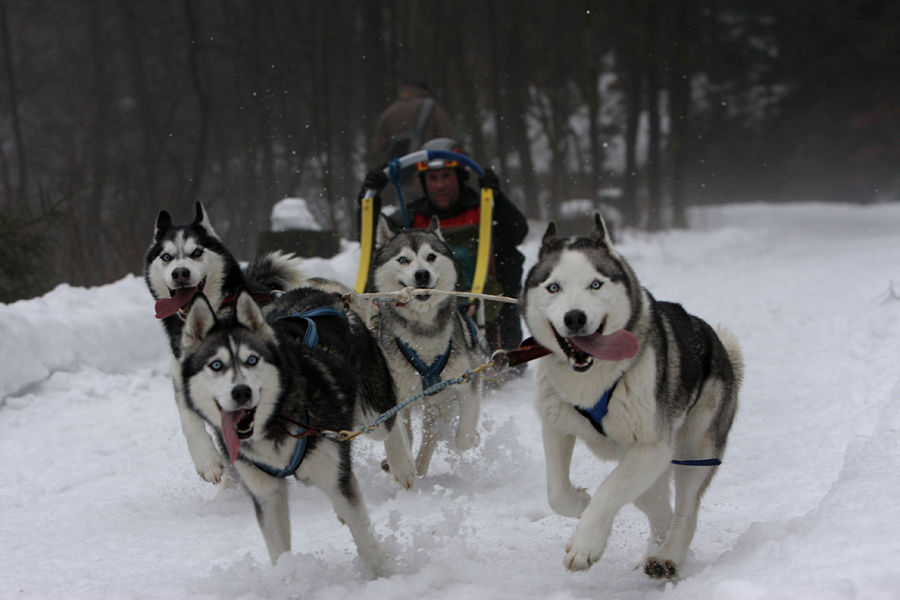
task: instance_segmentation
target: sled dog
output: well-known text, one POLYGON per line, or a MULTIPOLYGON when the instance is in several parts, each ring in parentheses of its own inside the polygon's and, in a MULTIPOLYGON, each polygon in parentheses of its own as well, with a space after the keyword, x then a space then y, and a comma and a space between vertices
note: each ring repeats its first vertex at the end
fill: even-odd
MULTIPOLYGON (((479 364, 481 357, 477 342, 477 329, 458 307, 457 298, 448 294, 425 294, 413 296, 407 303, 383 303, 378 314, 376 334, 388 361, 401 401, 442 381, 459 377, 479 364)), ((397 229, 382 215, 378 224, 371 279, 372 287, 378 292, 394 292, 409 288, 454 291, 461 274, 448 244, 442 238, 437 217, 433 218, 428 228, 421 230, 397 229)), ((415 460, 416 473, 421 477, 426 474, 442 430, 452 419, 452 403, 457 400, 459 416, 455 437, 456 447, 462 452, 477 445, 479 438, 477 430, 481 400, 481 377, 476 374, 469 382, 448 387, 424 399, 421 444, 415 460)), ((401 412, 412 440, 410 409, 401 412)), ((388 459, 389 469, 394 468, 388 459)))
MULTIPOLYGON (((183 330, 181 376, 187 409, 212 426, 243 488, 250 494, 272 563, 291 549, 287 478, 293 476, 322 490, 332 503, 340 521, 348 526, 362 559, 379 573, 384 565, 351 465, 351 444, 319 433, 353 431, 360 411, 376 416, 396 405, 396 397, 387 364, 377 342, 356 313, 345 310, 345 302, 335 294, 307 287, 290 291, 276 299, 266 317, 248 292, 239 293, 232 315, 218 316, 207 301, 194 301, 183 330)), ((401 429, 389 418, 381 429, 401 429)))
POLYGON ((744 362, 737 338, 722 326, 714 330, 704 321, 687 313, 679 304, 658 301, 640 285, 631 267, 613 247, 602 218, 597 214, 591 236, 560 239, 552 221, 544 234, 537 262, 528 274, 520 300, 521 311, 535 341, 552 352, 536 363, 536 408, 541 420, 549 502, 557 514, 580 519, 565 549, 564 565, 571 571, 585 570, 602 557, 615 515, 631 501, 648 517, 651 530, 648 549, 641 563, 650 578, 677 578, 693 537, 701 498, 721 461, 737 407, 744 362), (592 496, 570 482, 570 464, 576 438, 582 439, 596 455, 619 462, 592 496), (674 512, 670 502, 670 480, 674 477, 674 512))
POLYGON ((227 249, 213 229, 203 205, 197 201, 195 218, 190 224, 176 225, 167 211, 161 211, 157 218, 153 239, 145 258, 145 281, 156 302, 156 316, 162 321, 173 355, 173 384, 182 427, 193 462, 202 479, 214 483, 220 483, 224 468, 223 459, 206 430, 202 419, 186 407, 180 385, 181 379, 178 373, 184 319, 196 294, 202 291, 208 301, 217 311, 232 304, 239 289, 251 289, 261 304, 270 301, 275 290, 285 291, 303 285, 305 280, 300 268, 300 259, 292 255, 276 252, 263 256, 244 269, 227 249))

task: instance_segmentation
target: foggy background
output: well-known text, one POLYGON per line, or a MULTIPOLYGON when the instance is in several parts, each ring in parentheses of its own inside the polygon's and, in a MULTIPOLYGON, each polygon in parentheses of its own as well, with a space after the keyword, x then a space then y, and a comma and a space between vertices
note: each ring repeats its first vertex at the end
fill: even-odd
POLYGON ((0 0, 0 302, 44 293, 59 282, 94 286, 140 271, 158 210, 169 209, 177 223, 191 220, 195 200, 204 201, 222 238, 242 261, 254 257, 259 230, 268 229, 271 206, 284 197, 305 197, 321 224, 355 240, 356 196, 366 171, 384 160, 368 154, 375 121, 405 80, 426 79, 432 94, 451 115, 458 138, 475 161, 498 172, 509 196, 532 219, 556 218, 562 201, 577 198, 601 200, 621 210, 626 225, 648 230, 684 226, 686 206, 725 202, 814 200, 865 203, 900 200, 900 1, 819 1, 485 0, 481 2, 397 0, 262 1, 244 0, 0 0))

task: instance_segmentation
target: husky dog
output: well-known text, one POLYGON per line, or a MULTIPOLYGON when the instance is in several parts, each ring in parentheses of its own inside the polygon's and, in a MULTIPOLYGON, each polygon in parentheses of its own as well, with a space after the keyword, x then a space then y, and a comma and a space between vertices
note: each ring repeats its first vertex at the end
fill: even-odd
POLYGON ((545 231, 537 264, 528 272, 519 307, 535 340, 552 352, 538 361, 536 372, 536 407, 541 419, 549 502, 555 513, 581 519, 566 547, 564 563, 569 570, 585 570, 602 557, 615 515, 631 501, 649 518, 651 534, 643 565, 650 578, 675 578, 684 563, 695 530, 700 500, 721 461, 737 407, 744 362, 736 337, 721 326, 714 331, 707 323, 687 313, 679 304, 658 301, 640 285, 633 271, 613 247, 601 216, 596 214, 594 232, 589 237, 559 238, 552 222, 545 231), (576 438, 582 439, 597 456, 619 462, 592 497, 583 489, 570 482, 570 463, 576 438), (674 513, 670 501, 670 477, 675 483, 674 513))
MULTIPOLYGON (((287 477, 294 476, 321 489, 330 499, 339 519, 348 526, 362 559, 378 573, 385 563, 374 536, 352 467, 350 441, 338 441, 321 433, 353 430, 360 411, 378 414, 396 405, 396 396, 388 368, 377 342, 356 313, 344 310, 346 305, 338 295, 308 287, 293 290, 276 299, 266 317, 248 292, 240 292, 232 315, 218 316, 207 301, 195 301, 187 316, 183 332, 181 374, 187 409, 212 426, 241 484, 250 494, 272 563, 291 548, 287 477)), ((404 429, 388 418, 384 428, 404 429)))
POLYGON ((204 480, 219 484, 224 470, 223 459, 206 430, 203 420, 194 412, 187 409, 180 386, 179 365, 184 319, 195 295, 201 291, 216 311, 233 303, 239 289, 252 289, 261 304, 271 300, 271 293, 276 290, 285 291, 303 285, 305 280, 300 268, 300 259, 292 255, 275 252, 262 257, 243 270, 212 228, 207 213, 201 203, 197 201, 194 221, 186 225, 176 225, 167 211, 159 212, 152 243, 145 257, 145 281, 156 301, 156 317, 162 320, 174 356, 173 380, 182 428, 195 467, 204 480))
MULTIPOLYGON (((481 355, 477 342, 477 330, 458 307, 456 297, 444 294, 422 294, 411 297, 407 303, 384 303, 378 315, 377 336, 386 356, 401 399, 414 395, 441 381, 458 377, 478 365, 481 355)), ((377 230, 372 272, 372 287, 378 292, 394 292, 409 288, 432 289, 438 291, 454 291, 461 274, 449 246, 441 236, 438 219, 433 218, 428 228, 421 230, 398 230, 382 215, 377 230)), ((476 374, 469 382, 452 386, 426 397, 423 413, 422 440, 415 462, 416 473, 421 477, 426 474, 443 425, 451 419, 450 409, 453 399, 459 403, 459 420, 455 437, 457 448, 462 451, 475 447, 480 439, 477 430, 481 399, 481 377, 476 374)), ((410 414, 407 409, 402 414, 410 432, 410 414)), ((394 465, 388 459, 388 467, 393 471, 394 465)))

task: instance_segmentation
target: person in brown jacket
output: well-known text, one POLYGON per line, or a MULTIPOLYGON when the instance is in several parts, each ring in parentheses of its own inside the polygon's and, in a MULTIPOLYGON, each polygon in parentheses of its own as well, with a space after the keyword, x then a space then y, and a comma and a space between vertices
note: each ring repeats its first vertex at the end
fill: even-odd
POLYGON ((453 125, 447 113, 427 92, 427 82, 416 79, 401 86, 397 99, 384 110, 378 119, 372 141, 372 151, 377 160, 386 162, 418 150, 422 144, 432 139, 442 137, 453 137, 453 125))
MULTIPOLYGON (((372 142, 372 155, 378 162, 387 162, 420 149, 424 143, 435 138, 452 137, 453 125, 447 113, 427 92, 427 83, 422 80, 414 80, 402 85, 399 91, 398 98, 383 111, 377 122, 372 142)), ((409 169, 402 174, 401 184, 406 201, 419 196, 420 190, 409 169)), ((392 189, 386 193, 390 202, 397 201, 392 189)))

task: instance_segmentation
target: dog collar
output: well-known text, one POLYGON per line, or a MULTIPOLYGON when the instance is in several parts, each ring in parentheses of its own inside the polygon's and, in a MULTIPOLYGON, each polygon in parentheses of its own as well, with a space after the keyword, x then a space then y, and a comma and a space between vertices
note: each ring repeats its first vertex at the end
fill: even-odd
POLYGON ((436 359, 432 365, 426 365, 418 355, 409 345, 402 341, 399 337, 395 337, 396 344, 403 355, 406 359, 420 374, 422 378, 423 391, 441 382, 441 374, 447 363, 451 350, 452 344, 452 340, 448 344, 446 351, 436 359))

